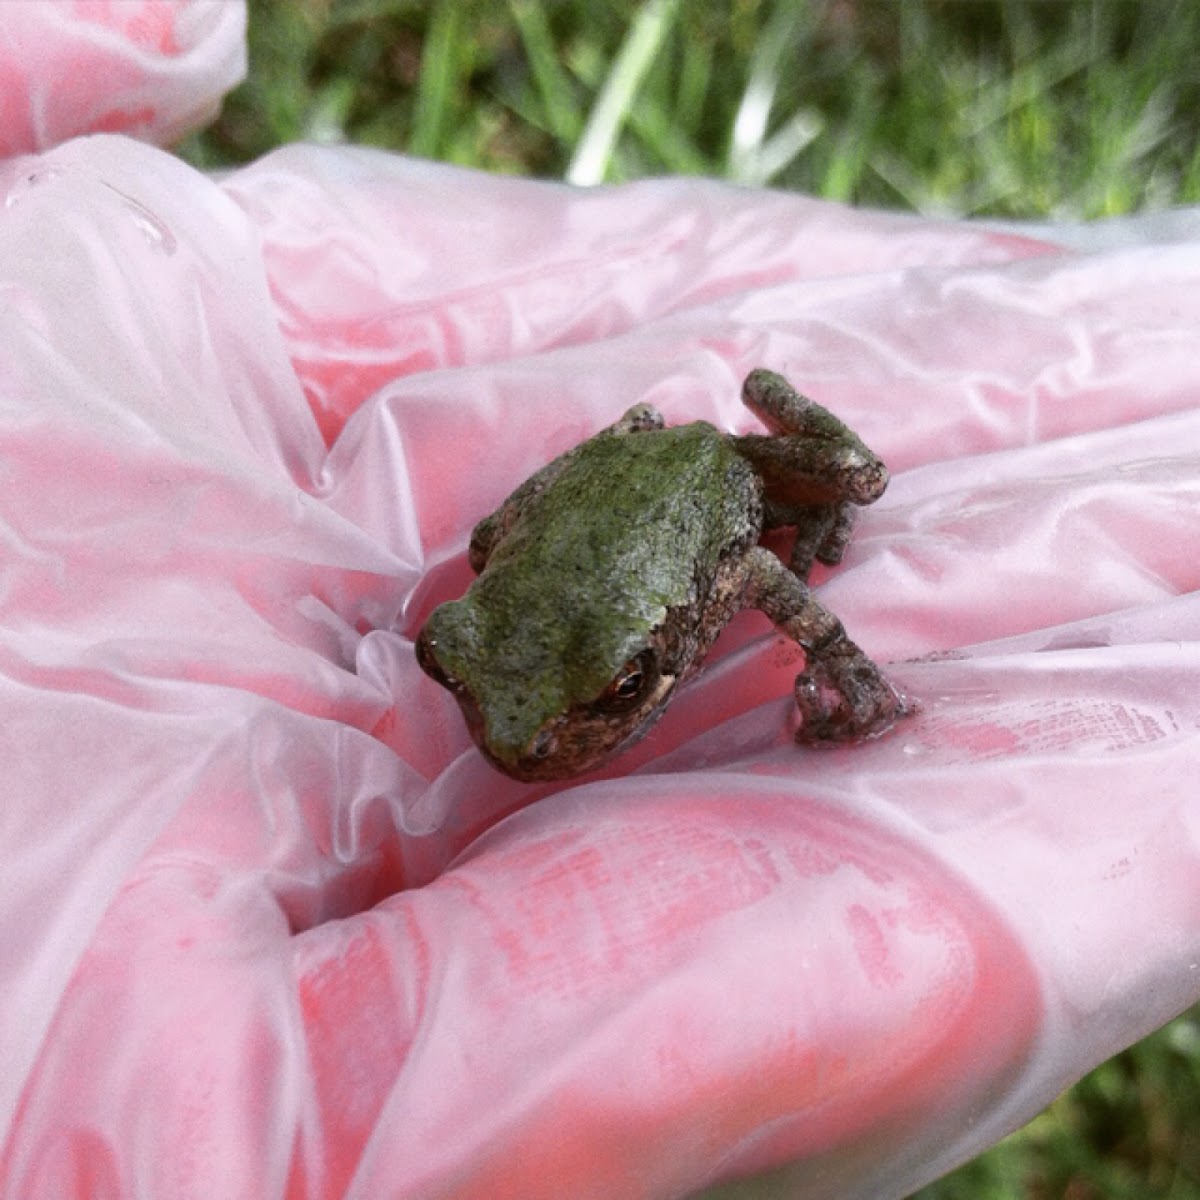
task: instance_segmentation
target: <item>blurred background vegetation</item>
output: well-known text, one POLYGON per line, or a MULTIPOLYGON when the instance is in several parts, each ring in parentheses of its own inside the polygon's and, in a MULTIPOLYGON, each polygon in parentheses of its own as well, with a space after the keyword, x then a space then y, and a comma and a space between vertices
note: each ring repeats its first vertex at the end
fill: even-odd
MULTIPOLYGON (((183 156, 205 169, 242 163, 290 140, 349 141, 494 171, 591 183, 668 173, 704 175, 792 189, 840 201, 941 215, 1076 220, 1200 201, 1200 3, 1191 0, 477 0, 250 0, 250 78, 230 96, 217 123, 180 146, 183 156)), ((1200 1008, 1097 1069, 1026 1127, 980 1158, 919 1193, 925 1200, 1200 1200, 1200 1008)))
POLYGON ((856 204, 905 208, 929 214, 1086 218, 1200 200, 1200 4, 1190 0, 590 0, 250 0, 250 79, 229 98, 219 122, 180 148, 192 162, 209 167, 248 161, 285 140, 351 141, 494 171, 595 183, 663 173, 700 174, 787 188, 856 204))

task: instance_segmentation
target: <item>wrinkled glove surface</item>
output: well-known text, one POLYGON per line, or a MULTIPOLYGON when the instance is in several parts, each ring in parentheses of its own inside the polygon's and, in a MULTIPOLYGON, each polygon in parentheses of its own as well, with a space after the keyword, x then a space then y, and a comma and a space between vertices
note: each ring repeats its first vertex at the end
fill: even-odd
POLYGON ((352 148, 289 147, 217 183, 151 146, 106 134, 19 155, 148 104, 131 131, 164 138, 228 87, 242 32, 238 6, 180 5, 190 47, 158 5, 13 6, 0 15, 6 94, 0 186, 0 727, 5 741, 0 943, 0 1197, 39 1197, 901 1197, 1026 1120, 1073 1078, 1200 998, 1198 504, 1200 497, 1200 241, 1177 222, 1171 240, 1092 251, 967 226, 852 211, 794 196, 672 179, 592 191, 495 178, 352 148), (453 700, 415 667, 411 639, 432 606, 464 587, 470 526, 548 459, 647 399, 674 421, 752 429, 738 385, 759 364, 781 371, 858 431, 893 469, 892 487, 863 517, 843 566, 817 575, 822 597, 923 710, 889 737, 861 747, 805 752, 790 741, 790 687, 800 657, 757 613, 740 616, 652 736, 601 774, 569 786, 521 786, 491 771, 470 743, 453 700), (46 74, 87 39, 139 69, 127 80, 100 69, 46 74), (158 21, 158 57, 113 24, 136 8, 158 21))

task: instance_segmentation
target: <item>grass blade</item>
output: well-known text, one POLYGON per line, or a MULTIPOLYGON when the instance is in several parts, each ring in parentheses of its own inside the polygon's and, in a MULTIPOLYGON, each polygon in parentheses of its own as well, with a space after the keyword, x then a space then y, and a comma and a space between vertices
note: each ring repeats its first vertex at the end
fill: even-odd
POLYGON ((649 0, 639 12, 622 45, 612 69, 603 86, 566 172, 567 181, 579 185, 590 185, 602 182, 607 173, 619 133, 635 100, 638 90, 663 42, 674 18, 677 0, 649 0))

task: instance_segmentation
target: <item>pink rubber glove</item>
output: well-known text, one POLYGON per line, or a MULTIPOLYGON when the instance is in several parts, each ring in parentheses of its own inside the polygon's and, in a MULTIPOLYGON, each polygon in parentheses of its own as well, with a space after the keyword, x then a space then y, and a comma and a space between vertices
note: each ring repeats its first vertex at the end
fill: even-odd
POLYGON ((1085 255, 982 232, 689 181, 588 192, 493 178, 356 150, 288 149, 216 185, 148 146, 104 136, 4 164, 0 179, 0 524, 6 548, 0 606, 0 726, 7 739, 0 936, 0 1196, 301 1197, 900 1197, 1020 1124, 1074 1077, 1200 997, 1200 808, 1190 776, 1198 753, 1196 542, 1199 246, 1183 243, 1085 255), (568 786, 523 787, 491 771, 470 744, 453 700, 416 669, 410 640, 432 605, 463 587, 468 529, 528 473, 644 398, 678 420, 751 428, 737 389, 754 365, 778 368, 853 426, 895 472, 821 595, 879 660, 924 709, 892 736, 868 746, 807 753, 790 742, 790 685, 799 657, 754 613, 738 619, 653 735, 600 776, 568 786))
POLYGON ((216 116, 222 94, 241 80, 246 71, 245 0, 12 0, 0 6, 0 156, 47 148, 70 137, 96 131, 120 131, 164 146, 216 116))

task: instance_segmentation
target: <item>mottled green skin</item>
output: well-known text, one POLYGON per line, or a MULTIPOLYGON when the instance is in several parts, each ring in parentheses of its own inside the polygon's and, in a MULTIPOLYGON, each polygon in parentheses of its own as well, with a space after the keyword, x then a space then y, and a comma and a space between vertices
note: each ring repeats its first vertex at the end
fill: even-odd
MULTIPOLYGON (((470 689, 483 715, 485 748, 523 747, 546 721, 594 699, 668 618, 697 620, 702 597, 710 595, 718 563, 756 541, 761 527, 761 486, 753 470, 712 425, 700 423, 640 433, 606 431, 565 455, 549 489, 528 504, 487 560, 485 569, 464 599, 441 606, 428 625, 443 669, 470 689)), ((666 663, 663 667, 681 671, 685 663, 666 663)))
POLYGON ((805 678, 796 696, 816 738, 863 736, 876 728, 893 692, 803 584, 814 555, 836 562, 848 536, 847 505, 873 501, 887 482, 882 464, 843 425, 770 372, 756 372, 747 383, 747 400, 779 433, 732 438, 703 421, 666 429, 655 410, 638 405, 616 423, 540 470, 473 531, 470 560, 480 574, 463 598, 438 606, 419 635, 416 654, 424 670, 456 694, 476 743, 496 766, 519 779, 563 778, 591 769, 652 726, 678 683, 693 671, 732 614, 746 605, 758 606, 832 671, 805 678), (792 571, 756 545, 765 525, 794 524, 800 531, 792 571))

